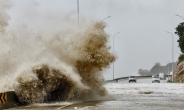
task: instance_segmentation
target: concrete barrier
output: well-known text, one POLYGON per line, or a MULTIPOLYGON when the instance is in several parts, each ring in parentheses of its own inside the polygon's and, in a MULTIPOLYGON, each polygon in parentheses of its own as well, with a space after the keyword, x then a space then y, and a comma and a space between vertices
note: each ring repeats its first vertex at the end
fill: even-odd
POLYGON ((19 106, 18 99, 16 96, 15 92, 13 91, 7 91, 9 92, 0 93, 0 110, 11 108, 19 106))

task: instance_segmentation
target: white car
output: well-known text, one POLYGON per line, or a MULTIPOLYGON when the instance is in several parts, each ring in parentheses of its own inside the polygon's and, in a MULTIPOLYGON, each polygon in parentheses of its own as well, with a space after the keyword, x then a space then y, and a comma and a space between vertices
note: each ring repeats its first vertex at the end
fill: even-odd
POLYGON ((129 83, 132 82, 137 82, 136 77, 134 76, 130 76, 129 79, 129 83))
POLYGON ((153 76, 152 79, 152 83, 156 82, 160 83, 160 77, 158 76, 153 76))

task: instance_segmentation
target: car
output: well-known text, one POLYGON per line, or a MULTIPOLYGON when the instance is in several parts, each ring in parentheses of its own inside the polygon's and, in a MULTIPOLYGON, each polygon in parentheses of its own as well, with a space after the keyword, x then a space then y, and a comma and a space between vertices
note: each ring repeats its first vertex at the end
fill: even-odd
POLYGON ((129 83, 132 82, 137 82, 136 77, 134 76, 130 76, 129 79, 129 83))
POLYGON ((156 82, 159 83, 160 83, 160 77, 158 76, 153 76, 152 79, 152 83, 156 82))

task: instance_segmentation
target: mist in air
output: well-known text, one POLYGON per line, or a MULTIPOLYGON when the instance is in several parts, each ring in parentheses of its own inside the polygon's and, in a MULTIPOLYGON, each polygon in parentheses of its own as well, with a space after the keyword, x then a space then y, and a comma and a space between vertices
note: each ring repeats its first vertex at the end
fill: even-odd
POLYGON ((107 95, 107 92, 103 86, 104 79, 101 72, 110 65, 115 59, 114 55, 109 52, 110 47, 107 44, 109 36, 105 33, 104 29, 106 25, 104 22, 83 17, 84 22, 78 24, 72 12, 57 11, 56 9, 48 9, 41 4, 35 1, 10 1, 8 0, 4 1, 0 1, 0 63, 0 92, 14 90, 21 103, 38 103, 56 100, 85 100, 107 95))

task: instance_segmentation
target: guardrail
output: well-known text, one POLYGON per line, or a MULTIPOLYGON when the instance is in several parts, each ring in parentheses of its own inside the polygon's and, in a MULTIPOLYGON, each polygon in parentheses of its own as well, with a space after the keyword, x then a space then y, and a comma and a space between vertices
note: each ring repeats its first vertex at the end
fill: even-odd
MULTIPOLYGON (((117 78, 113 80, 106 80, 105 83, 112 82, 118 82, 119 80, 128 79, 130 77, 119 77, 121 78, 117 78)), ((146 78, 151 77, 153 76, 136 76, 136 78, 141 79, 142 78, 146 78)))

